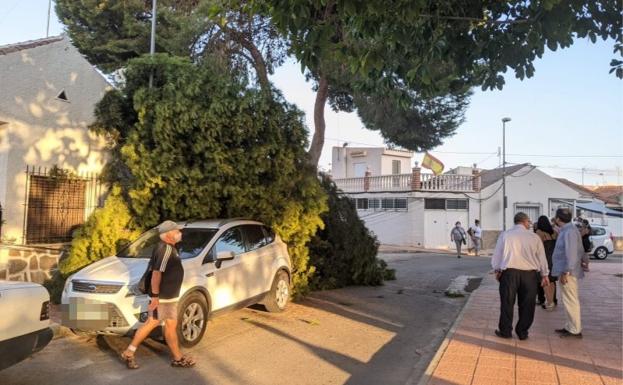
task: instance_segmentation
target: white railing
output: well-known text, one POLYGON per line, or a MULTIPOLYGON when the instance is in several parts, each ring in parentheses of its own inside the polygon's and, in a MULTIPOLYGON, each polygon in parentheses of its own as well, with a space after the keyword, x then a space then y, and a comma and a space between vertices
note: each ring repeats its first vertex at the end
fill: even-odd
POLYGON ((473 177, 470 175, 462 175, 446 174, 435 176, 432 174, 421 174, 421 191, 473 191, 473 177))
MULTIPOLYGON (((412 174, 400 174, 396 175, 370 176, 368 177, 333 179, 338 188, 344 192, 364 192, 368 191, 372 192, 391 191, 413 191, 412 178, 412 174)), ((457 175, 447 174, 436 176, 432 174, 421 174, 421 183, 418 191, 473 191, 473 177, 470 175, 457 175)))

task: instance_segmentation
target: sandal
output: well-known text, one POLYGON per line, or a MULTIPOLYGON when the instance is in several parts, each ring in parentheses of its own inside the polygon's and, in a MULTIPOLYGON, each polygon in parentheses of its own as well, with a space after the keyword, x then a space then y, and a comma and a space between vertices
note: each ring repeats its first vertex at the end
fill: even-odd
POLYGON ((171 366, 176 367, 189 368, 195 365, 196 362, 189 356, 188 356, 183 355, 181 359, 177 360, 171 360, 171 366))
POLYGON ((128 355, 124 352, 123 352, 120 357, 121 359, 126 365, 128 369, 137 369, 140 367, 139 366, 136 361, 134 355, 128 355))

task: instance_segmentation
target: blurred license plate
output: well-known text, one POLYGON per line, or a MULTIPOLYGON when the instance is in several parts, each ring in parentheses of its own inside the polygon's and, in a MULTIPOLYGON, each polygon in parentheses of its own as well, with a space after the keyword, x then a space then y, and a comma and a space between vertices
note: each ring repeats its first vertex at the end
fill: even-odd
POLYGON ((109 305, 101 302, 82 298, 70 298, 69 303, 61 305, 62 323, 65 326, 72 328, 92 330, 99 330, 107 327, 109 319, 109 305))

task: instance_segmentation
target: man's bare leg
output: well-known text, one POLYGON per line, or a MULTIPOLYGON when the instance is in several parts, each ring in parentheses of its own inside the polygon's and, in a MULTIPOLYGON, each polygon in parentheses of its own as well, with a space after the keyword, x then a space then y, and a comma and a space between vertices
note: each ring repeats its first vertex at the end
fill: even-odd
POLYGON ((172 357, 175 361, 179 361, 182 358, 182 354, 179 347, 179 342, 177 334, 177 319, 166 319, 165 324, 164 333, 166 342, 171 352, 172 357))
POLYGON ((123 357, 133 357, 135 353, 136 348, 141 344, 143 340, 147 338, 153 330, 159 325, 160 321, 153 318, 149 317, 147 321, 137 330, 134 336, 130 345, 126 349, 123 353, 123 357))

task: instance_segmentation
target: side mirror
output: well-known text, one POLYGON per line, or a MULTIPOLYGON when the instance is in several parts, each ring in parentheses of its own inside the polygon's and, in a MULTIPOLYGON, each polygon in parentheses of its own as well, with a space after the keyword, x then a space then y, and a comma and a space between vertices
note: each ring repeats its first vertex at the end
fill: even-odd
POLYGON ((217 253, 216 261, 215 262, 215 267, 220 268, 223 261, 228 260, 232 260, 236 257, 235 256, 234 252, 230 251, 222 251, 217 253))

